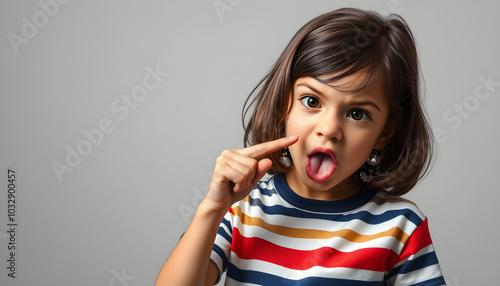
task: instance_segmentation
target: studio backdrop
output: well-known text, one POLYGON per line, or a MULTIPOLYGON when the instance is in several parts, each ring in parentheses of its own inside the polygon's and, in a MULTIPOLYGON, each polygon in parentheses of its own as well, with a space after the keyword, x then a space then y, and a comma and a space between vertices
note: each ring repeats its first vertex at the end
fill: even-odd
POLYGON ((400 0, 354 1, 247 1, 243 0, 127 1, 40 0, 36 1, 1 1, 0 6, 0 217, 0 285, 86 285, 119 286, 152 285, 161 267, 183 233, 207 190, 215 160, 223 149, 242 148, 241 110, 247 96, 268 70, 295 32, 309 20, 323 13, 342 7, 357 7, 387 14, 401 14, 415 33, 423 77, 424 102, 436 140, 437 150, 431 173, 406 196, 416 202, 429 219, 432 237, 448 285, 497 285, 500 226, 498 222, 500 137, 500 40, 498 36, 500 4, 496 1, 422 1, 400 0))

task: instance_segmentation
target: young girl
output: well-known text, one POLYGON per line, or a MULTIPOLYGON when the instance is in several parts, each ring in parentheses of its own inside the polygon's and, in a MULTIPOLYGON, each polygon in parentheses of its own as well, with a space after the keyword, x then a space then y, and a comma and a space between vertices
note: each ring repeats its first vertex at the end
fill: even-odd
POLYGON ((245 144, 253 146, 242 149, 224 151, 216 161, 211 183, 205 199, 201 202, 189 227, 159 273, 156 285, 214 285, 227 270, 226 285, 445 285, 430 236, 426 218, 412 202, 399 197, 412 189, 428 168, 432 150, 431 133, 420 103, 418 61, 413 36, 403 19, 394 15, 385 19, 374 13, 356 9, 341 9, 316 17, 298 31, 270 71, 254 91, 256 97, 247 103, 243 116, 254 106, 253 112, 245 128, 245 144), (262 180, 267 171, 271 176, 262 180))

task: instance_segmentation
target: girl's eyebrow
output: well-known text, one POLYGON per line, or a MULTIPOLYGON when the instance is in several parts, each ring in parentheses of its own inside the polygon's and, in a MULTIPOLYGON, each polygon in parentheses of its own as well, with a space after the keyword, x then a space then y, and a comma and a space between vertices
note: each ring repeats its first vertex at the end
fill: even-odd
MULTIPOLYGON (((367 100, 363 100, 361 101, 354 101, 353 104, 358 105, 368 105, 372 106, 378 110, 379 111, 381 111, 380 107, 375 103, 373 101, 367 100)), ((322 95, 323 93, 309 84, 307 83, 299 83, 298 85, 297 83, 297 87, 302 86, 307 88, 313 91, 314 93, 322 95)))
POLYGON ((368 105, 372 106, 377 109, 377 110, 381 112, 381 110, 378 105, 377 106, 374 102, 367 100, 365 101, 357 101, 352 104, 359 105, 368 105))
POLYGON ((314 92, 318 94, 323 94, 323 93, 319 91, 315 88, 310 85, 311 84, 305 83, 301 83, 297 84, 297 87, 302 86, 306 87, 307 88, 308 88, 314 92))

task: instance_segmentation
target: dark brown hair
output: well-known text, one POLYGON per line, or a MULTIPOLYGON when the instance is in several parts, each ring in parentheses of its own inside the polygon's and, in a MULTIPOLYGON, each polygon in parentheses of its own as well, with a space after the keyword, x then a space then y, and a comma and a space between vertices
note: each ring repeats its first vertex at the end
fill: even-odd
MULTIPOLYGON (((328 83, 359 72, 367 73, 362 85, 350 92, 357 92, 375 80, 379 80, 383 83, 390 106, 387 124, 393 131, 393 136, 381 153, 381 162, 375 175, 365 188, 384 189, 398 195, 404 194, 411 190, 428 169, 432 156, 432 134, 421 105, 419 79, 419 65, 414 38, 406 22, 399 15, 393 15, 383 18, 374 12, 351 8, 344 8, 321 15, 310 21, 296 33, 271 69, 250 94, 243 108, 242 118, 245 131, 244 142, 246 146, 274 140, 284 136, 284 123, 288 113, 294 82, 301 77, 309 76, 328 83), (245 125, 245 118, 253 106, 253 113, 245 125)), ((270 175, 290 171, 278 162, 282 152, 274 152, 268 156, 274 164, 269 171, 270 175)))

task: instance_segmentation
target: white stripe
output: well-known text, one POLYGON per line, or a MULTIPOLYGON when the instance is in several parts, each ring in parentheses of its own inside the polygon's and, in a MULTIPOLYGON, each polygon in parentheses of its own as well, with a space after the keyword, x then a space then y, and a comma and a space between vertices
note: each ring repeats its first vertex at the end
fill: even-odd
POLYGON ((219 277, 221 277, 223 272, 224 271, 222 267, 223 267, 223 262, 219 255, 214 251, 212 251, 210 258, 217 266, 219 271, 219 277))
POLYGON ((396 275, 396 280, 394 281, 395 285, 410 285, 421 282, 440 277, 443 275, 439 266, 435 264, 412 272, 404 274, 400 274, 396 275))
POLYGON ((255 285, 259 286, 258 284, 248 283, 244 283, 237 281, 234 280, 228 277, 227 276, 224 286, 255 286, 255 285))
POLYGON ((389 210, 397 210, 408 209, 412 211, 416 214, 423 220, 425 219, 425 215, 422 212, 414 203, 409 200, 399 197, 383 192, 379 192, 373 199, 381 198, 384 202, 383 204, 379 205, 374 202, 369 202, 363 209, 369 210, 371 214, 377 215, 389 210), (391 199, 395 199, 397 200, 392 202, 390 201, 386 201, 391 199))

